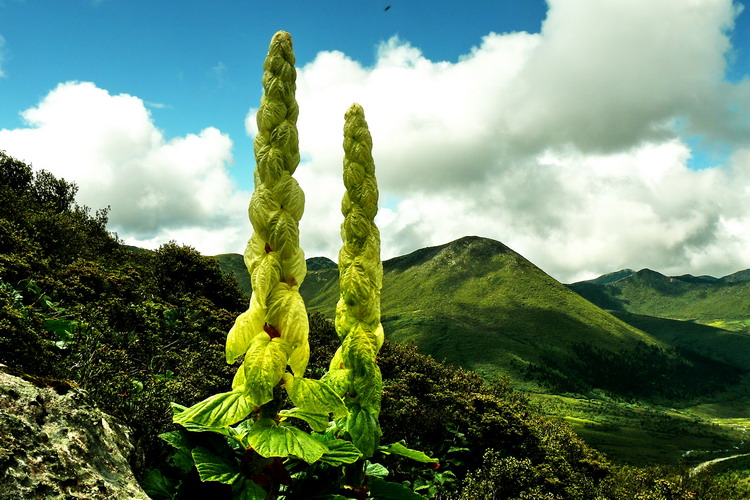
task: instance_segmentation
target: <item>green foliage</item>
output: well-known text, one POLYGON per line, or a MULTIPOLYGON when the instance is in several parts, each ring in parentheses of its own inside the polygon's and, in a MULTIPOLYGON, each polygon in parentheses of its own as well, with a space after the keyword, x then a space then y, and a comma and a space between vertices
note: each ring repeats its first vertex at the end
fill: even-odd
POLYGON ((172 241, 161 246, 155 253, 153 263, 154 278, 157 292, 163 300, 175 303, 181 303, 201 297, 212 301, 217 308, 223 308, 227 310, 239 310, 246 307, 246 300, 237 287, 237 283, 233 276, 222 271, 218 262, 214 259, 203 256, 192 247, 179 245, 172 241))
POLYGON ((670 401, 689 400, 696 397, 714 394, 739 383, 745 370, 707 358, 692 351, 662 348, 654 345, 638 344, 635 349, 614 352, 598 348, 587 343, 575 343, 568 358, 545 357, 540 364, 529 364, 527 375, 540 381, 555 392, 564 393, 591 394, 594 389, 600 389, 615 395, 633 399, 670 401))
POLYGON ((0 197, 6 202, 0 206, 0 362, 27 376, 69 380, 85 388, 97 405, 132 425, 140 456, 133 464, 138 474, 146 464, 160 462, 163 450, 156 434, 171 428, 169 400, 199 400, 231 382, 231 369, 222 367, 224 337, 241 303, 241 296, 231 280, 225 279, 216 266, 189 248, 168 245, 159 252, 135 252, 121 245, 106 230, 106 210, 91 216, 89 210, 74 203, 75 186, 45 173, 33 174, 29 166, 0 153, 0 197), (164 271, 156 256, 190 264, 182 268, 187 274, 168 276, 175 293, 159 288, 164 271), (211 292, 208 298, 194 286, 196 277, 211 292))

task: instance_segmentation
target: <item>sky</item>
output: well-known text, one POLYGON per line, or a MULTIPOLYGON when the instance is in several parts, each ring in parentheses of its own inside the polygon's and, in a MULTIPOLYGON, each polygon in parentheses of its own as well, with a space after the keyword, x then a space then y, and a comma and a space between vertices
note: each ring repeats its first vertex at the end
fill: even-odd
POLYGON ((0 0, 0 150, 79 185, 78 202, 94 209, 110 206, 108 228, 126 243, 154 249, 171 240, 194 247, 205 254, 242 253, 252 230, 246 212, 253 187, 255 116, 262 92, 262 66, 271 36, 281 28, 292 34, 297 62, 298 126, 302 161, 295 174, 306 195, 306 210, 300 225, 300 243, 307 256, 336 257, 340 245, 343 114, 353 101, 363 105, 371 133, 380 195, 379 223, 383 260, 427 246, 443 244, 469 234, 500 240, 565 283, 625 268, 649 268, 668 274, 725 275, 750 266, 750 13, 733 0, 453 0, 336 0, 273 2, 214 0, 0 0))

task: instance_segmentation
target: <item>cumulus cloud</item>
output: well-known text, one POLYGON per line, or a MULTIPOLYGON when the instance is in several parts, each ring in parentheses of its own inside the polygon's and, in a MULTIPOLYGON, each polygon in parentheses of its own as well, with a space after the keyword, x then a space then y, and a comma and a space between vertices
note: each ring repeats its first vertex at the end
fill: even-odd
MULTIPOLYGON (((298 71, 299 131, 304 164, 297 171, 309 205, 301 226, 302 242, 309 254, 335 256, 339 243, 341 146, 343 113, 353 101, 363 104, 374 140, 374 153, 381 192, 380 222, 384 257, 391 257, 426 245, 439 244, 471 233, 502 240, 560 280, 570 281, 626 267, 650 267, 668 273, 722 274, 749 267, 750 219, 741 208, 750 202, 750 146, 747 142, 748 83, 731 84, 725 80, 726 58, 731 49, 729 35, 739 8, 729 0, 616 1, 552 0, 540 33, 491 33, 457 62, 429 61, 419 49, 395 37, 381 45, 373 67, 366 67, 339 51, 323 52, 298 71), (690 169, 690 139, 698 136, 727 145, 732 154, 726 165, 702 170, 690 169)), ((245 122, 253 136, 254 109, 245 122)))
POLYGON ((215 128, 206 128, 198 133, 167 140, 153 122, 144 102, 136 97, 124 94, 114 95, 88 82, 66 82, 53 89, 37 106, 21 113, 27 128, 0 131, 0 144, 10 154, 79 185, 78 202, 94 208, 111 206, 109 227, 129 243, 153 247, 172 239, 192 245, 205 253, 242 250, 250 228, 244 215, 249 193, 240 193, 226 171, 232 159, 230 138, 215 128))

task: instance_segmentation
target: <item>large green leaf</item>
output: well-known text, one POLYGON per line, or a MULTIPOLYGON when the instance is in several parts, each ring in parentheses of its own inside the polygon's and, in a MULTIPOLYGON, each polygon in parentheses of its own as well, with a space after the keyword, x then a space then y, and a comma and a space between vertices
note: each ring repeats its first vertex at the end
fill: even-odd
POLYGON ((254 270, 251 277, 251 284, 253 292, 256 296, 261 307, 265 308, 267 303, 267 298, 275 284, 280 281, 281 265, 277 252, 271 252, 262 256, 257 266, 254 270))
POLYGON ((238 316, 235 321, 227 336, 226 345, 225 349, 227 362, 231 364, 240 356, 245 354, 252 340, 261 333, 265 317, 265 309, 258 301, 258 294, 254 292, 252 293, 249 309, 238 316))
POLYGON ((253 427, 247 436, 247 441, 257 453, 264 457, 288 457, 293 456, 301 459, 308 463, 312 463, 318 461, 328 449, 325 445, 311 437, 310 435, 295 427, 287 425, 278 426, 272 419, 260 419, 253 427))
POLYGON ((368 462, 366 466, 365 473, 368 476, 372 476, 382 478, 386 477, 389 473, 388 469, 384 466, 378 463, 370 463, 368 462))
POLYGON ((372 371, 375 364, 376 356, 375 347, 376 339, 374 334, 365 330, 359 322, 349 333, 342 343, 342 356, 346 368, 353 369, 356 375, 362 375, 367 374, 372 371))
POLYGON ((236 423, 249 415, 253 408, 252 404, 240 391, 233 391, 214 395, 174 416, 173 421, 190 429, 190 424, 197 424, 201 426, 211 428, 202 430, 211 430, 228 426, 236 423))
POLYGON ((392 454, 402 456, 419 462, 428 463, 435 463, 437 460, 426 455, 424 452, 408 448, 400 442, 378 447, 378 451, 379 451, 385 454, 392 454))
POLYGON ((377 477, 370 477, 368 480, 368 487, 370 492, 373 497, 383 500, 423 500, 424 498, 407 487, 401 484, 386 481, 377 477))
POLYGON ((346 415, 347 410, 343 400, 326 384, 318 380, 295 377, 291 383, 287 385, 287 391, 291 400, 294 405, 307 412, 322 414, 333 413, 334 417, 338 418, 346 415))
POLYGON ((353 463, 362 458, 362 455, 356 447, 349 441, 335 438, 332 432, 324 434, 312 434, 313 438, 323 443, 329 450, 320 458, 320 463, 336 466, 353 463))
POLYGON ((201 481, 215 481, 227 484, 232 484, 241 474, 239 467, 236 461, 215 455, 207 449, 202 447, 197 447, 192 450, 193 459, 200 477, 201 481))
POLYGON ((160 470, 154 469, 147 469, 140 483, 145 492, 154 500, 174 500, 176 497, 176 493, 179 486, 179 482, 173 479, 166 477, 160 470))
POLYGON ((245 393, 255 406, 260 406, 273 399, 273 389, 280 381, 285 370, 291 349, 281 338, 270 340, 268 335, 262 334, 253 339, 247 352, 243 366, 245 377, 245 393))
POLYGON ((191 452, 192 447, 193 447, 185 433, 186 431, 179 430, 160 434, 159 437, 175 448, 175 451, 171 458, 172 463, 183 472, 186 473, 190 471, 194 465, 191 452))
POLYGON ((377 416, 380 412, 383 386, 381 371, 378 366, 373 363, 366 376, 354 377, 353 384, 354 391, 358 398, 357 401, 362 407, 368 410, 377 416))
MULTIPOLYGON (((303 299, 294 287, 290 291, 284 290, 282 294, 284 298, 276 303, 282 305, 282 312, 276 324, 283 338, 292 345, 296 347, 302 343, 307 342, 309 329, 308 318, 303 299)), ((268 318, 272 318, 276 313, 269 304, 268 318)), ((297 376, 302 376, 302 373, 296 373, 297 376)))
POLYGON ((232 484, 233 500, 265 500, 267 496, 267 492, 259 485, 249 479, 241 477, 232 484))
POLYGON ((367 458, 372 456, 378 443, 380 435, 380 429, 375 415, 357 405, 350 409, 350 414, 347 423, 347 429, 355 446, 361 451, 363 456, 367 458))
POLYGON ((282 410, 280 414, 283 420, 289 417, 297 418, 304 421, 309 424, 313 431, 320 432, 324 432, 328 427, 329 423, 328 414, 321 414, 304 411, 299 408, 294 408, 290 410, 282 410))

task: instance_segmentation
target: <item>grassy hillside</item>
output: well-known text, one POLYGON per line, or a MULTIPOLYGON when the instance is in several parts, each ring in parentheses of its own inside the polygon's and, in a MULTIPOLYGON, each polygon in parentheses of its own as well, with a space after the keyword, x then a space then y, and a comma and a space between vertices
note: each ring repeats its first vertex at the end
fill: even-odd
MULTIPOLYGON (((677 354, 663 350, 668 344, 629 325, 579 297, 501 242, 476 237, 466 237, 445 245, 423 249, 384 262, 384 279, 382 295, 382 321, 387 334, 392 340, 415 343, 421 351, 438 359, 491 376, 510 376, 517 388, 588 391, 596 387, 620 391, 624 390, 610 379, 604 380, 589 365, 597 362, 608 364, 601 369, 611 369, 612 362, 624 373, 646 373, 639 363, 648 359, 648 369, 675 371, 681 362, 689 372, 712 378, 716 368, 699 361, 685 361, 677 354), (573 379, 586 382, 570 384, 573 379)), ((309 273, 301 291, 309 308, 333 318, 338 297, 337 271, 329 269, 309 273)), ((737 381, 737 373, 729 373, 727 380, 737 381)))
POLYGON ((233 253, 227 254, 220 254, 212 257, 217 260, 222 270, 223 271, 232 274, 235 278, 240 289, 244 293, 249 295, 252 291, 251 280, 244 263, 244 259, 242 255, 233 253))
POLYGON ((706 356, 746 370, 750 370, 750 334, 743 332, 737 332, 695 323, 640 315, 614 310, 613 315, 633 326, 672 346, 704 354, 706 356))
POLYGON ((750 325, 750 282, 747 271, 742 271, 720 279, 688 276, 669 277, 648 269, 644 269, 616 281, 607 283, 583 282, 573 284, 569 287, 594 304, 606 309, 678 320, 690 320, 713 326, 740 331, 747 330, 750 325))

